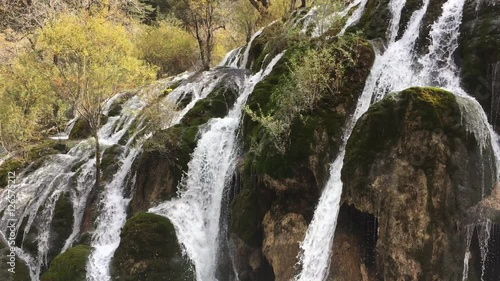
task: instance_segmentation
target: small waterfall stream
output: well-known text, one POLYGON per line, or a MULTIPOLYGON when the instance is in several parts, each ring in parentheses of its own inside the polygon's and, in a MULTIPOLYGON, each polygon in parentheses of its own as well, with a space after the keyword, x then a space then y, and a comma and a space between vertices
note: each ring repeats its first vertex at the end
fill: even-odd
POLYGON ((245 77, 244 81, 236 81, 239 86, 240 94, 235 104, 226 117, 222 118, 214 118, 210 120, 200 129, 198 142, 189 162, 187 176, 181 184, 179 198, 168 201, 150 209, 151 212, 170 218, 176 229, 178 239, 183 246, 188 256, 195 264, 197 281, 210 281, 217 280, 215 276, 218 252, 219 226, 222 199, 224 187, 231 181, 235 167, 238 155, 237 134, 242 114, 243 107, 256 84, 268 75, 284 53, 281 53, 272 60, 269 65, 254 75, 245 77))
MULTIPOLYGON (((460 121, 477 139, 482 151, 491 147, 497 160, 497 171, 499 171, 500 150, 497 136, 488 123, 486 115, 477 101, 469 96, 461 87, 458 68, 453 57, 457 47, 465 0, 448 0, 444 3, 442 14, 432 25, 429 36, 430 44, 426 53, 422 55, 416 54, 415 47, 423 21, 431 0, 423 0, 420 8, 414 11, 402 36, 398 37, 405 0, 391 0, 389 6, 391 14, 384 50, 376 50, 375 61, 353 114, 345 125, 338 155, 330 166, 330 176, 324 188, 297 258, 302 271, 295 277, 295 281, 324 281, 328 277, 332 248, 343 185, 341 177, 346 144, 357 121, 368 109, 371 104, 384 98, 388 93, 405 89, 412 86, 434 86, 448 89, 456 95, 463 117, 460 121)), ((178 197, 154 207, 148 211, 167 217, 174 224, 178 239, 187 255, 195 264, 197 281, 217 281, 217 265, 220 248, 221 220, 225 189, 230 185, 240 153, 238 139, 244 106, 255 85, 266 77, 285 53, 281 53, 272 59, 268 65, 255 74, 235 75, 215 69, 198 75, 191 73, 181 75, 168 82, 159 82, 151 91, 158 91, 176 83, 180 83, 165 99, 175 104, 191 94, 191 101, 162 127, 167 128, 180 122, 184 115, 201 99, 206 98, 222 80, 228 78, 238 87, 239 97, 226 117, 211 119, 199 129, 197 145, 191 156, 187 173, 180 184, 178 197)), ((73 223, 71 232, 60 252, 65 251, 79 242, 86 203, 95 179, 94 140, 88 139, 75 144, 67 153, 48 156, 44 161, 18 175, 19 181, 14 187, 17 195, 16 226, 24 244, 32 231, 36 229, 36 253, 25 251, 17 244, 16 254, 29 265, 31 281, 39 281, 41 272, 48 266, 48 257, 51 241, 51 226, 57 202, 64 193, 70 195, 73 211, 73 223)), ((99 214, 90 242, 92 249, 87 266, 87 281, 110 281, 109 264, 120 242, 120 232, 127 218, 127 208, 132 198, 126 196, 126 188, 135 180, 132 171, 133 163, 141 152, 143 141, 148 138, 141 113, 146 104, 138 95, 133 95, 123 104, 120 116, 110 116, 99 132, 103 151, 116 145, 122 148, 118 158, 119 168, 104 188, 97 206, 99 214), (132 130, 132 134, 123 145, 123 138, 132 130)), ((485 275, 492 225, 487 221, 466 226, 466 246, 464 259, 463 280, 467 280, 471 255, 471 244, 475 229, 478 233, 481 262, 481 280, 485 275)), ((244 70, 249 61, 251 44, 263 32, 264 28, 253 35, 248 45, 229 52, 219 66, 244 70)), ((353 0, 346 8, 335 16, 344 16, 351 12, 340 34, 359 21, 369 0, 353 0)), ((6 229, 9 219, 5 210, 8 206, 7 191, 0 194, 0 229, 6 229)), ((500 61, 493 66, 493 91, 500 91, 500 61)), ((304 31, 310 25, 316 11, 312 9, 304 18, 304 31)), ((71 121, 65 134, 55 136, 53 140, 65 140, 76 120, 71 121)), ((107 102, 105 113, 123 95, 119 94, 107 102)), ((317 28, 313 32, 313 37, 321 35, 317 28)), ((478 167, 478 171, 484 175, 484 167, 478 167)), ((2 231, 0 239, 6 240, 2 231)))
POLYGON ((360 98, 355 112, 344 131, 344 142, 337 157, 330 168, 330 177, 323 191, 301 247, 302 251, 298 258, 302 270, 296 277, 297 281, 325 280, 328 275, 333 239, 339 208, 339 203, 342 190, 342 183, 340 177, 345 150, 345 144, 353 128, 355 123, 368 108, 371 103, 378 101, 390 92, 399 91, 414 86, 432 86, 441 87, 449 90, 455 94, 462 111, 462 120, 468 131, 474 134, 478 140, 483 150, 488 146, 492 147, 497 160, 497 168, 500 152, 496 135, 488 123, 486 115, 477 101, 469 96, 460 86, 459 72, 453 60, 453 54, 458 46, 459 27, 461 23, 464 0, 448 0, 443 6, 442 16, 432 25, 430 33, 431 41, 427 54, 419 58, 414 50, 415 44, 419 36, 419 30, 430 0, 425 0, 421 8, 414 12, 406 29, 401 39, 396 40, 399 30, 399 20, 406 0, 391 0, 390 5, 392 17, 387 34, 388 38, 388 44, 386 50, 382 53, 377 52, 375 61, 360 98))
MULTIPOLYGON (((139 140, 138 144, 134 147, 131 147, 131 143, 135 137, 129 140, 121 157, 121 167, 110 183, 104 187, 105 193, 101 200, 102 209, 97 220, 97 226, 93 234, 91 244, 93 249, 87 265, 87 281, 107 281, 111 280, 109 270, 109 266, 114 253, 118 247, 120 242, 120 233, 121 229, 125 223, 127 216, 126 210, 131 199, 124 197, 127 176, 130 176, 132 165, 135 159, 140 152, 143 140, 139 140)), ((220 81, 223 76, 216 71, 212 71, 199 76, 198 78, 191 82, 180 85, 165 98, 169 103, 176 104, 188 94, 192 95, 191 102, 173 116, 169 126, 177 124, 188 111, 195 105, 197 101, 206 97, 220 81)), ((141 102, 141 105, 135 106, 133 111, 126 112, 121 115, 132 114, 136 114, 141 111, 145 104, 141 102)), ((143 129, 140 125, 138 131, 143 129)), ((178 82, 179 79, 173 81, 178 82)))

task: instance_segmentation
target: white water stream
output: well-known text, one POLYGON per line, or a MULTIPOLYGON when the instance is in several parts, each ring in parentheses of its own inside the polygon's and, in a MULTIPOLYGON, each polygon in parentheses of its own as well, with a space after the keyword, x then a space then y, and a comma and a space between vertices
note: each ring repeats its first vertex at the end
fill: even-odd
MULTIPOLYGON (((483 149, 491 145, 497 160, 500 154, 496 135, 488 124, 486 115, 476 100, 468 96, 460 86, 459 79, 459 73, 452 56, 458 45, 459 28, 461 23, 464 0, 449 0, 444 4, 442 14, 432 26, 430 34, 431 42, 427 54, 419 58, 415 52, 414 47, 419 35, 420 26, 429 4, 429 0, 425 0, 423 6, 418 10, 414 12, 401 39, 396 40, 399 29, 399 23, 402 9, 406 0, 391 0, 390 7, 392 17, 388 32, 388 45, 385 51, 381 53, 377 52, 375 62, 368 78, 354 114, 345 129, 344 142, 336 159, 331 166, 329 179, 324 189, 306 234, 305 239, 301 245, 302 251, 298 258, 302 269, 295 279, 299 281, 324 281, 328 275, 330 263, 332 245, 339 209, 339 204, 343 185, 340 178, 345 150, 345 144, 353 128, 355 123, 368 108, 371 103, 378 101, 391 92, 398 91, 414 86, 433 86, 440 87, 450 90, 457 96, 462 112, 462 120, 467 130, 475 135, 483 149)), ((353 16, 358 17, 357 10, 353 16)))
POLYGON ((194 263, 196 270, 196 277, 198 281, 212 281, 217 280, 215 276, 218 252, 219 224, 224 188, 232 178, 238 155, 237 134, 241 119, 243 108, 248 97, 252 92, 256 84, 268 75, 283 54, 283 52, 272 60, 268 66, 252 76, 248 76, 242 81, 235 81, 240 87, 240 94, 235 104, 226 117, 222 118, 214 118, 210 120, 200 129, 198 142, 188 166, 188 172, 186 177, 179 187, 180 193, 178 199, 168 201, 150 209, 150 212, 162 215, 170 219, 175 227, 178 239, 184 248, 187 255, 194 263))

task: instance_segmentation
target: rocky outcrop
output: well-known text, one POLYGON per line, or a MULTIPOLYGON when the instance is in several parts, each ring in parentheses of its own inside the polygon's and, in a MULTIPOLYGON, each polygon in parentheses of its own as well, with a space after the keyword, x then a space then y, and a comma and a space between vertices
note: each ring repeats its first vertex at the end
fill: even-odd
POLYGON ((174 227, 168 219, 161 216, 149 213, 138 213, 128 220, 122 230, 120 244, 114 256, 111 267, 111 272, 112 280, 123 281, 155 281, 159 280, 178 281, 190 281, 194 280, 194 270, 192 264, 184 257, 176 236, 174 227))
POLYGON ((454 280, 461 279, 466 239, 465 235, 466 217, 471 208, 481 201, 482 197, 491 193, 495 171, 491 148, 480 149, 474 135, 467 132, 461 121, 462 116, 455 96, 448 92, 433 88, 411 88, 402 92, 390 95, 378 103, 374 104, 358 122, 348 142, 342 175, 344 186, 342 197, 343 202, 353 206, 358 211, 371 214, 378 223, 378 237, 375 248, 376 262, 375 276, 384 280, 454 280))
POLYGON ((91 251, 90 247, 83 245, 79 245, 69 249, 63 253, 57 256, 51 263, 47 272, 44 273, 41 278, 41 281, 65 281, 69 280, 80 281, 86 281, 86 267, 87 259, 91 251))
POLYGON ((57 201, 54 209, 53 218, 50 227, 51 228, 50 232, 49 243, 50 247, 46 258, 50 261, 54 259, 61 251, 64 246, 66 240, 68 239, 72 232, 73 220, 73 207, 71 202, 70 193, 62 193, 57 201))
POLYGON ((463 21, 460 32, 461 33, 458 52, 458 64, 461 66, 463 83, 468 93, 476 98, 481 104, 490 119, 490 122, 497 128, 500 123, 500 5, 493 0, 484 0, 480 1, 468 0, 465 2, 463 21))
POLYGON ((296 262, 296 258, 299 253, 299 242, 304 240, 307 229, 307 225, 305 220, 301 215, 293 213, 288 213, 284 215, 269 210, 266 214, 262 223, 264 226, 264 237, 262 249, 264 255, 272 267, 274 271, 276 281, 287 281, 292 280, 295 275, 295 267, 293 266, 296 262))
MULTIPOLYGON (((365 80, 374 58, 373 50, 367 42, 353 35, 344 41, 332 40, 325 44, 346 44, 346 49, 351 51, 356 63, 351 65, 342 59, 343 54, 335 53, 340 64, 345 64, 345 74, 342 88, 333 96, 325 94, 313 109, 302 112, 301 117, 293 120, 290 129, 289 141, 286 153, 281 153, 277 150, 273 137, 262 125, 247 116, 243 122, 243 147, 246 152, 239 168, 242 180, 241 190, 232 201, 230 216, 230 230, 237 253, 247 253, 257 258, 241 258, 235 265, 241 281, 266 280, 288 280, 296 274, 296 258, 299 251, 299 244, 305 235, 306 226, 312 218, 315 206, 319 198, 320 190, 326 181, 329 173, 328 165, 336 154, 341 143, 342 127, 354 109, 356 100, 363 89, 365 80), (270 265, 274 274, 254 279, 263 275, 270 265)), ((247 103, 248 109, 266 115, 280 110, 276 99, 282 98, 280 89, 290 75, 289 60, 293 55, 301 52, 308 47, 303 45, 298 48, 289 43, 289 48, 285 55, 274 67, 272 72, 256 86, 247 103)), ((311 42, 312 46, 317 43, 311 42)))
POLYGON ((229 112, 237 98, 236 86, 233 82, 223 78, 221 84, 214 89, 206 98, 199 101, 194 106, 184 117, 179 124, 164 130, 156 131, 152 137, 145 142, 144 147, 144 151, 137 161, 137 176, 134 189, 135 193, 131 204, 133 212, 145 211, 156 203, 167 200, 176 195, 177 187, 183 176, 187 171, 191 153, 195 150, 199 126, 203 125, 211 118, 223 117, 229 112))
POLYGON ((0 270, 0 280, 13 281, 25 281, 30 280, 29 268, 27 266, 23 261, 14 255, 14 257, 9 257, 9 255, 12 255, 9 247, 0 240, 0 262, 2 265, 2 270, 0 270), (10 268, 14 268, 14 272, 9 271, 10 268))

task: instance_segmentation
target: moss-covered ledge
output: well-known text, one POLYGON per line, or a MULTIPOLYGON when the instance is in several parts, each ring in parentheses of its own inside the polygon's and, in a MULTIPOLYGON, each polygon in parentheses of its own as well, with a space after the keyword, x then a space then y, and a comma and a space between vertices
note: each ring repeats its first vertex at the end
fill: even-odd
POLYGON ((27 146, 21 151, 14 152, 15 155, 6 160, 0 167, 0 189, 6 186, 8 182, 8 173, 13 172, 20 173, 22 169, 27 168, 27 172, 33 171, 41 165, 45 159, 46 156, 61 153, 67 153, 70 145, 65 141, 47 140, 39 143, 27 146))
POLYGON ((348 141, 341 175, 343 184, 342 201, 371 216, 378 222, 378 236, 375 249, 377 275, 384 280, 397 280, 402 277, 409 280, 455 280, 462 277, 463 267, 463 255, 466 245, 466 225, 470 223, 467 217, 484 196, 488 196, 491 192, 496 174, 492 147, 480 148, 473 134, 468 133, 461 119, 476 118, 459 109, 467 105, 467 100, 456 97, 451 93, 437 88, 411 88, 400 92, 391 94, 372 106, 358 121, 348 141))
POLYGON ((75 281, 86 281, 86 267, 87 259, 91 252, 91 247, 83 245, 78 245, 69 249, 65 252, 57 256, 51 263, 48 270, 41 276, 41 281, 66 281, 70 280, 75 281))
POLYGON ((155 281, 159 280, 178 281, 194 281, 194 272, 193 265, 183 256, 181 248, 177 239, 175 229, 171 222, 167 218, 151 213, 138 213, 128 220, 122 230, 120 235, 121 239, 120 244, 115 253, 111 266, 111 272, 112 280, 121 281, 155 281))
POLYGON ((451 93, 441 89, 429 87, 425 88, 413 87, 398 93, 392 93, 377 103, 372 105, 369 109, 358 121, 347 143, 342 174, 343 183, 356 178, 356 185, 349 185, 359 191, 366 187, 366 177, 375 158, 393 145, 400 138, 404 138, 409 131, 425 130, 430 132, 434 131, 443 132, 450 135, 464 138, 466 134, 463 127, 457 128, 457 121, 462 117, 455 96, 451 93))
MULTIPOLYGON (((353 111, 358 97, 364 88, 364 83, 374 59, 374 53, 371 46, 364 40, 353 35, 341 42, 357 61, 354 65, 346 64, 343 86, 335 96, 326 95, 310 110, 306 110, 291 123, 289 145, 284 154, 276 150, 272 137, 261 124, 246 116, 243 121, 243 146, 245 153, 240 170, 242 181, 241 192, 235 196, 231 206, 230 230, 248 245, 257 248, 262 244, 262 221, 267 211, 273 206, 283 214, 293 212, 302 215, 307 221, 311 219, 321 188, 327 180, 329 164, 336 154, 341 143, 342 128, 347 118, 353 111)), ((257 84, 247 102, 248 109, 265 115, 280 110, 277 100, 287 94, 280 90, 284 84, 290 83, 290 70, 289 61, 292 56, 299 56, 306 48, 307 44, 302 44, 287 51, 280 61, 275 65, 272 72, 263 80, 257 84)), ((311 42, 308 44, 338 44, 337 38, 326 42, 311 42)))

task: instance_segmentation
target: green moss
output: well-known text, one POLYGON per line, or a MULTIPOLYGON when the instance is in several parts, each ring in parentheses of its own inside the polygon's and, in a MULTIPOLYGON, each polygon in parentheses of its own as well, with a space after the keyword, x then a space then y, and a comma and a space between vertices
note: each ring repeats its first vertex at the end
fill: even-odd
POLYGON ((0 280, 11 281, 27 281, 31 280, 29 273, 29 269, 25 263, 19 258, 15 258, 15 264, 14 273, 7 271, 11 268, 8 262, 10 262, 10 257, 7 256, 11 253, 9 248, 0 240, 0 262, 2 265, 2 270, 0 270, 0 280))
POLYGON ((185 115, 181 121, 182 125, 193 126, 198 126, 204 124, 211 118, 221 118, 227 115, 227 114, 232 107, 238 96, 238 91, 230 87, 223 85, 218 87, 217 87, 204 99, 199 100, 191 110, 185 115))
POLYGON ((3 163, 0 167, 0 187, 6 187, 8 184, 9 179, 12 180, 14 179, 14 174, 12 173, 18 173, 21 169, 23 167, 26 165, 24 161, 19 158, 15 157, 9 159, 3 163), (8 177, 11 176, 10 178, 8 177))
POLYGON ((69 249, 65 252, 57 256, 51 263, 47 272, 44 273, 41 278, 41 281, 66 281, 70 280, 75 281, 86 281, 86 267, 87 259, 91 251, 90 247, 82 245, 78 245, 69 249))
POLYGON ((230 230, 234 233, 248 245, 254 247, 261 247, 263 234, 262 225, 262 220, 265 214, 271 205, 271 198, 265 191, 256 187, 248 187, 254 184, 249 183, 247 178, 244 184, 245 185, 243 189, 232 201, 230 213, 231 218, 230 221, 230 230))
POLYGON ((91 136, 91 129, 89 123, 83 118, 78 118, 75 122, 75 123, 69 134, 69 139, 83 139, 87 138, 91 136))
MULTIPOLYGON (((440 89, 428 87, 429 88, 411 88, 388 96, 379 102, 371 106, 367 112, 358 121, 347 143, 342 174, 342 180, 346 183, 350 178, 366 179, 370 168, 377 155, 395 143, 400 138, 404 138, 404 130, 424 130, 431 131, 438 129, 451 134, 461 134, 450 122, 460 117, 460 112, 456 102, 455 96, 451 93, 440 89)), ((358 191, 366 187, 366 181, 360 179, 355 187, 358 191)))
POLYGON ((124 149, 121 145, 116 144, 104 149, 102 152, 101 164, 102 178, 103 181, 108 181, 112 179, 112 177, 118 169, 120 164, 120 157, 124 149))
MULTIPOLYGON (((316 198, 313 194, 317 186, 323 186, 328 176, 328 165, 337 152, 341 142, 342 130, 348 116, 354 109, 357 99, 364 87, 364 83, 374 59, 374 52, 368 43, 355 36, 347 38, 347 47, 360 62, 345 68, 345 80, 339 94, 335 96, 327 95, 311 110, 306 110, 292 122, 290 130, 290 144, 285 154, 277 153, 272 138, 263 126, 247 117, 243 120, 243 136, 245 155, 244 168, 241 192, 232 200, 230 222, 230 230, 250 246, 259 247, 262 242, 262 219, 272 204, 276 204, 281 208, 298 212, 306 212, 302 206, 313 205, 316 198), (297 182, 300 187, 307 185, 310 189, 299 187, 300 190, 287 193, 285 197, 275 194, 263 179, 270 178, 277 180, 289 180, 297 182)), ((256 85, 247 102, 247 106, 253 111, 269 114, 280 109, 277 99, 286 98, 287 92, 279 91, 285 83, 290 83, 290 68, 288 64, 291 56, 300 56, 307 49, 306 45, 298 45, 286 52, 284 56, 274 67, 272 72, 264 79, 256 85)), ((323 44, 338 44, 337 38, 323 44)))
POLYGON ((50 247, 48 255, 48 261, 52 260, 62 249, 67 239, 72 233, 73 219, 73 209, 69 193, 62 193, 56 203, 51 224, 50 247))
POLYGON ((368 0, 366 4, 364 12, 358 23, 352 27, 348 28, 347 32, 361 31, 365 34, 367 39, 371 39, 380 38, 385 39, 386 32, 388 28, 391 17, 391 14, 389 6, 389 0, 368 0))
POLYGON ((142 281, 154 281, 158 280, 179 281, 195 280, 192 265, 182 256, 182 252, 176 236, 175 229, 171 222, 166 218, 155 214, 147 213, 138 213, 128 220, 122 230, 120 244, 113 259, 111 272, 113 280, 142 281))

